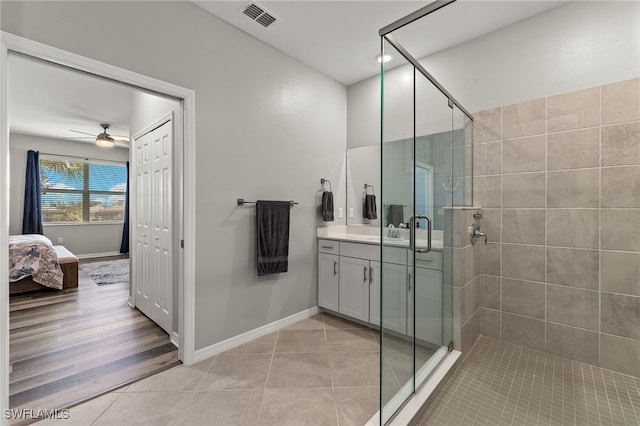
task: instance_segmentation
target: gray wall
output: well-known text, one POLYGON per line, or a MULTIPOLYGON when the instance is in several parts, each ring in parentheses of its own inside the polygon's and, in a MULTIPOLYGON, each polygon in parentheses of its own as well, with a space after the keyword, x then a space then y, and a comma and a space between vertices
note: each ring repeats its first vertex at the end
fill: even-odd
MULTIPOLYGON (((316 203, 321 176, 337 182, 343 174, 346 139, 346 88, 336 82, 186 2, 8 2, 2 1, 2 30, 192 89, 196 91, 196 197, 196 350, 316 305, 315 227, 321 223, 316 203), (253 207, 236 207, 236 197, 248 199, 292 199, 301 203, 292 209, 289 266, 289 273, 258 278, 255 272, 255 211, 253 207), (95 31, 96 18, 109 23, 109 35, 95 31)), ((345 198, 344 192, 334 186, 336 199, 345 198)))
MULTIPOLYGON (((101 149, 93 144, 66 141, 13 133, 10 136, 10 177, 11 181, 10 198, 10 234, 21 234, 22 225, 25 173, 27 150, 34 150, 49 154, 69 155, 124 162, 128 160, 129 153, 127 149, 101 149)), ((72 225, 45 225, 44 234, 56 245, 59 237, 64 239, 63 245, 76 255, 83 257, 89 257, 94 254, 119 252, 122 233, 122 224, 76 224, 72 225)))
MULTIPOLYGON (((640 6, 638 2, 616 1, 578 1, 549 11, 422 59, 421 63, 470 112, 633 78, 640 72, 640 30, 638 20, 640 6)), ((348 148, 379 143, 379 80, 377 76, 348 87, 348 148)), ((385 106, 393 105, 394 120, 386 120, 385 141, 410 137, 402 132, 412 128, 406 120, 411 117, 412 101, 407 98, 408 91, 402 88, 410 70, 407 66, 385 73, 385 106)))

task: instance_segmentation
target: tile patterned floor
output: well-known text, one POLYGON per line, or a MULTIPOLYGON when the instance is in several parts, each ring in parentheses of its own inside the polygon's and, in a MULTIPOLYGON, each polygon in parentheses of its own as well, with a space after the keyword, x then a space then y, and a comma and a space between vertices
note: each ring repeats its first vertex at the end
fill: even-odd
POLYGON ((585 364, 543 353, 484 337, 480 337, 471 352, 463 361, 434 403, 420 421, 421 426, 444 425, 571 425, 577 426, 598 425, 640 425, 640 379, 585 364))
MULTIPOLYGON (((60 423, 66 426, 77 425, 233 425, 362 425, 378 410, 379 350, 375 331, 327 314, 319 314, 189 367, 178 366, 70 409, 70 420, 42 421, 37 424, 60 423)), ((398 387, 397 379, 387 374, 389 388, 398 387)))

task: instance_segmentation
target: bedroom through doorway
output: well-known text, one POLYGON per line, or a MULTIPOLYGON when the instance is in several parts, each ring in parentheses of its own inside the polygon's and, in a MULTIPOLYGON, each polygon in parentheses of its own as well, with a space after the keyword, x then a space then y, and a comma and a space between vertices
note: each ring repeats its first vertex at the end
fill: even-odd
MULTIPOLYGON (((154 115, 180 109, 180 102, 172 98, 164 98, 141 89, 22 55, 9 53, 8 89, 10 176, 11 183, 9 225, 11 235, 22 235, 28 151, 39 152, 42 233, 58 255, 65 277, 62 290, 41 286, 34 277, 29 277, 34 288, 14 290, 15 285, 10 282, 9 318, 9 407, 30 409, 67 407, 179 363, 177 344, 178 319, 165 331, 135 308, 135 282, 130 282, 129 234, 125 222, 130 174, 126 163, 133 158, 125 138, 142 129, 154 115), (97 146, 101 133, 124 137, 108 147, 97 146), (75 263, 68 272, 64 262, 75 263)), ((178 280, 174 280, 174 294, 179 294, 178 280)), ((135 223, 135 209, 131 209, 131 222, 135 223)))

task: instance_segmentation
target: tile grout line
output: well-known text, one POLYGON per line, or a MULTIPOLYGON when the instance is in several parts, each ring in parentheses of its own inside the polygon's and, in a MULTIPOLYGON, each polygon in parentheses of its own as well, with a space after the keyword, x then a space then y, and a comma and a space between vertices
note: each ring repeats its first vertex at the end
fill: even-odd
POLYGON ((264 404, 265 394, 270 375, 276 348, 280 335, 280 328, 276 332, 276 338, 271 355, 271 359, 269 365, 269 367, 263 388, 262 389, 262 394, 259 407, 257 411, 256 420, 256 425, 261 415, 264 404))
POLYGON ((602 366, 602 197, 602 116, 602 86, 600 86, 599 97, 600 95, 600 112, 599 116, 600 120, 600 124, 598 134, 598 155, 599 177, 598 181, 599 189, 598 193, 599 197, 598 222, 598 288, 599 292, 598 297, 598 366, 602 366))
POLYGON ((606 382, 605 383, 604 373, 603 369, 598 369, 600 370, 599 372, 603 380, 603 384, 604 392, 606 398, 605 399, 607 403, 612 420, 613 418, 613 411, 611 405, 611 398, 607 389, 606 382))
POLYGON ((548 204, 548 183, 549 179, 548 170, 548 97, 545 97, 545 224, 544 222, 545 230, 544 266, 544 279, 545 283, 544 292, 544 342, 545 352, 548 352, 547 331, 548 320, 547 316, 548 278, 548 221, 549 215, 548 204))
POLYGON ((500 277, 499 286, 499 301, 500 313, 499 330, 500 340, 504 339, 503 335, 504 331, 503 316, 504 318, 503 301, 503 250, 504 246, 503 241, 503 215, 504 211, 503 198, 503 154, 504 128, 504 107, 500 107, 500 140, 501 144, 500 155, 500 170, 499 168, 500 176, 500 241, 498 257, 499 256, 500 277))
MULTIPOLYGON (((98 421, 110 408, 114 406, 114 405, 122 396, 125 392, 121 392, 116 399, 103 410, 91 423, 91 425, 95 425, 98 421)), ((116 392, 111 392, 114 393, 116 392)))
MULTIPOLYGON (((640 405, 636 408, 635 404, 633 403, 633 399, 631 398, 631 394, 629 390, 629 385, 627 385, 626 381, 623 376, 622 380, 625 386, 631 407, 634 414, 639 424, 640 424, 640 405)), ((639 390, 637 386, 635 388, 636 392, 639 396, 640 397, 640 388, 639 390)), ((640 402, 640 398, 639 399, 640 402)))
POLYGON ((208 368, 203 372, 202 376, 195 387, 190 396, 186 402, 180 413, 176 418, 176 422, 183 416, 186 410, 189 406, 194 397, 201 385, 209 370, 212 366, 219 354, 216 354, 210 362, 208 368))
MULTIPOLYGON (((329 376, 331 380, 331 387, 334 400, 334 407, 336 419, 336 426, 340 423, 339 419, 339 415, 336 401, 335 386, 333 378, 333 370, 331 360, 329 356, 329 347, 328 342, 327 331, 325 321, 324 314, 322 314, 323 326, 325 341, 327 348, 327 358, 329 366, 329 376)), ((380 351, 380 346, 379 349, 380 351)))
POLYGON ((620 393, 618 389, 618 386, 616 385, 614 376, 610 371, 609 374, 611 376, 611 380, 613 384, 613 389, 618 402, 618 406, 620 407, 620 412, 625 423, 626 424, 627 423, 626 418, 625 411, 623 407, 622 401, 620 397, 620 393))

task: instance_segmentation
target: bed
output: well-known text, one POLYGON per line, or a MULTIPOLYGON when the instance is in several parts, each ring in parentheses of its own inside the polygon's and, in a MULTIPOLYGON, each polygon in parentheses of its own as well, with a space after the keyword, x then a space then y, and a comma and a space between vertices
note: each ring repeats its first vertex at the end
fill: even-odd
POLYGON ((9 272, 10 294, 21 293, 27 291, 38 290, 46 287, 58 290, 69 287, 77 287, 77 258, 62 246, 53 246, 50 240, 42 235, 33 234, 15 235, 9 236, 9 272))

